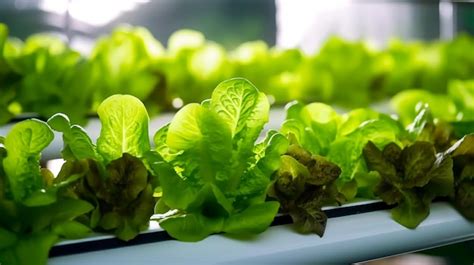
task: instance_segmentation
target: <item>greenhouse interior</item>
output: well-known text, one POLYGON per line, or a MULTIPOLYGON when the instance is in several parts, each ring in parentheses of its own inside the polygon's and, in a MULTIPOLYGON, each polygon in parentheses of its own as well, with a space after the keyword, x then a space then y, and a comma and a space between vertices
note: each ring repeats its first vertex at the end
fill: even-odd
POLYGON ((358 264, 362 265, 429 264, 474 264, 474 1, 443 0, 337 0, 331 1, 273 0, 1 0, 0 5, 0 265, 143 264, 358 264))

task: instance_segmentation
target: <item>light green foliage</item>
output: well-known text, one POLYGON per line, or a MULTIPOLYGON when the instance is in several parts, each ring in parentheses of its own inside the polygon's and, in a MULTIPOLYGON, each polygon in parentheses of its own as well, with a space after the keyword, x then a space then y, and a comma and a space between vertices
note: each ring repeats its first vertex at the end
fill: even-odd
POLYGON ((435 132, 429 133, 433 136, 447 137, 441 135, 445 133, 453 134, 458 139, 474 131, 474 107, 473 103, 474 97, 474 90, 473 81, 466 81, 454 80, 449 83, 448 92, 446 95, 438 94, 433 94, 427 91, 415 90, 404 91, 396 95, 391 101, 392 104, 403 123, 406 124, 411 123, 414 119, 416 122, 416 116, 425 108, 429 107, 432 123, 436 126, 431 126, 435 132))
POLYGON ((87 202, 71 198, 64 198, 61 194, 65 187, 69 186, 77 180, 76 176, 70 175, 61 180, 55 179, 50 171, 40 168, 40 152, 49 145, 53 138, 53 132, 46 123, 34 119, 20 122, 13 126, 7 136, 0 139, 4 147, 0 147, 0 213, 0 263, 16 265, 46 264, 50 248, 61 238, 79 238, 88 234, 91 230, 73 219, 91 210, 92 206, 87 202))
POLYGON ((262 88, 265 93, 275 100, 275 104, 282 104, 295 99, 305 99, 309 101, 311 98, 319 96, 319 94, 313 93, 308 93, 308 88, 312 86, 314 82, 308 82, 312 77, 312 67, 308 57, 304 55, 302 51, 298 49, 279 49, 275 47, 269 50, 269 61, 272 63, 266 63, 265 69, 271 72, 266 79, 265 83, 262 88))
POLYGON ((235 69, 234 75, 241 76, 255 83, 259 87, 263 87, 267 85, 265 77, 271 70, 267 68, 267 63, 269 60, 269 47, 265 42, 261 41, 253 41, 240 44, 235 50, 231 51, 229 55, 233 66, 235 69))
POLYGON ((21 110, 17 107, 13 107, 19 105, 14 103, 16 95, 15 89, 13 85, 18 81, 19 75, 15 73, 12 69, 8 64, 5 58, 6 51, 4 52, 5 45, 8 39, 8 27, 4 24, 0 22, 0 125, 7 122, 16 115, 20 114, 21 110))
POLYGON ((470 35, 464 34, 459 34, 456 38, 451 41, 446 43, 444 48, 441 54, 442 57, 443 71, 448 78, 448 80, 456 80, 454 79, 465 80, 472 79, 473 74, 474 56, 470 53, 466 52, 474 47, 474 41, 470 35))
POLYGON ((322 103, 313 103, 306 105, 299 103, 290 103, 287 108, 287 117, 280 131, 285 134, 292 133, 298 142, 313 155, 320 155, 339 166, 342 172, 337 182, 340 190, 349 201, 357 196, 372 198, 371 186, 377 181, 377 177, 368 172, 362 156, 362 149, 369 140, 374 142, 381 147, 390 142, 397 141, 404 137, 404 131, 400 124, 388 116, 368 109, 357 109, 341 115, 331 107, 322 103))
POLYGON ((52 131, 46 123, 38 120, 27 120, 14 125, 6 137, 4 143, 5 148, 8 152, 3 162, 3 167, 10 186, 10 191, 15 201, 19 202, 30 196, 36 191, 40 190, 44 185, 43 180, 39 166, 40 152, 52 141, 54 136, 52 131))
POLYGON ((162 88, 164 92, 160 98, 156 97, 154 101, 168 108, 173 107, 171 104, 174 98, 178 98, 182 100, 184 104, 192 102, 198 102, 207 98, 211 95, 212 90, 219 82, 232 76, 232 70, 226 50, 220 45, 211 41, 205 39, 202 33, 192 30, 185 29, 177 31, 171 35, 168 41, 168 48, 165 54, 157 63, 154 68, 159 73, 163 76, 162 88))
POLYGON ((456 106, 457 112, 456 120, 467 120, 474 121, 474 80, 467 81, 463 81, 455 80, 450 83, 448 89, 448 95, 453 101, 456 106))
POLYGON ((147 112, 142 103, 135 97, 128 95, 114 95, 103 101, 98 109, 102 127, 100 135, 97 141, 97 148, 92 142, 86 131, 81 127, 77 125, 71 125, 69 119, 66 115, 59 113, 53 116, 48 120, 48 124, 55 130, 63 133, 63 140, 65 145, 63 151, 63 157, 67 160, 75 160, 88 159, 103 160, 107 163, 122 156, 123 153, 128 153, 137 157, 142 157, 150 148, 148 136, 148 124, 149 120, 147 112))
POLYGON ((454 142, 460 130, 451 124, 438 119, 434 119, 429 106, 426 104, 420 108, 416 116, 412 122, 406 126, 408 135, 407 136, 408 140, 412 142, 415 141, 427 141, 433 143, 437 151, 444 151, 450 147, 454 142))
MULTIPOLYGON (((312 62, 315 69, 314 74, 314 78, 315 82, 329 82, 322 78, 318 78, 319 75, 328 75, 330 81, 329 85, 321 85, 324 91, 314 91, 314 93, 328 94, 326 99, 327 101, 346 106, 355 107, 365 106, 370 102, 378 98, 371 90, 371 83, 378 70, 374 66, 374 52, 369 49, 365 43, 361 42, 348 42, 336 37, 331 37, 323 46, 312 62)), ((322 100, 320 97, 315 100, 322 100)))
POLYGON ((59 113, 54 115, 48 120, 48 124, 56 131, 63 133, 64 148, 62 152, 62 155, 65 160, 71 160, 78 159, 76 160, 87 159, 95 159, 100 160, 101 158, 97 151, 95 146, 85 130, 81 127, 77 125, 71 125, 68 117, 61 113, 59 113))
POLYGON ((400 40, 394 39, 389 42, 389 43, 387 48, 379 53, 375 58, 377 66, 380 70, 380 75, 378 80, 381 90, 377 93, 388 93, 389 95, 393 95, 402 90, 418 87, 422 85, 419 77, 423 74, 423 70, 426 66, 422 57, 422 51, 424 47, 424 43, 405 43, 400 40))
POLYGON ((78 216, 90 211, 93 207, 88 203, 82 200, 62 198, 54 202, 43 206, 28 207, 23 205, 6 200, 0 201, 0 209, 2 212, 0 219, 0 243, 0 262, 5 264, 20 265, 29 265, 31 264, 46 265, 50 248, 61 238, 67 238, 71 239, 82 238, 90 233, 90 229, 74 220, 78 216))
POLYGON ((341 122, 341 118, 331 106, 321 103, 313 103, 306 105, 296 102, 294 103, 290 103, 287 107, 287 118, 281 129, 283 134, 293 133, 301 144, 313 154, 317 154, 326 155, 329 150, 329 145, 335 140, 338 126, 341 122))
POLYGON ((382 71, 375 81, 373 88, 381 94, 393 95, 403 90, 416 88, 441 93, 446 90, 447 77, 443 69, 443 53, 445 46, 445 42, 432 42, 428 43, 418 42, 404 42, 398 39, 392 39, 386 49, 377 54, 376 60, 377 62, 377 67, 380 67, 382 71))
POLYGON ((146 109, 140 100, 130 95, 113 95, 102 102, 97 110, 102 126, 100 135, 97 141, 97 148, 99 153, 103 156, 106 161, 114 160, 120 157, 124 153, 128 153, 136 157, 142 157, 150 148, 148 134, 148 125, 149 119, 146 109))
POLYGON ((210 101, 202 104, 190 104, 181 109, 166 128, 157 132, 155 138, 157 149, 166 160, 162 161, 158 156, 151 166, 160 176, 160 181, 163 193, 159 203, 166 205, 162 209, 171 209, 157 218, 160 224, 172 236, 183 241, 198 241, 213 233, 221 232, 249 234, 262 232, 269 226, 278 209, 279 204, 275 202, 265 202, 265 196, 273 173, 278 169, 280 156, 286 150, 287 142, 283 136, 275 132, 269 133, 265 141, 255 146, 255 142, 268 119, 269 105, 267 99, 248 80, 236 78, 221 82, 214 91, 210 101))
POLYGON ((233 72, 232 76, 240 76, 245 78, 254 83, 277 104, 283 104, 294 99, 304 99, 309 100, 317 97, 323 93, 316 93, 308 90, 313 87, 313 82, 309 82, 313 76, 313 66, 310 61, 310 57, 303 54, 302 50, 296 49, 285 49, 271 48, 265 43, 261 41, 250 41, 242 44, 228 54, 231 68, 233 72))
POLYGON ((415 118, 418 111, 426 104, 427 104, 433 114, 433 116, 441 119, 450 121, 455 119, 456 111, 456 107, 453 101, 445 96, 438 94, 433 94, 427 91, 419 90, 407 90, 402 92, 401 92, 391 99, 391 103, 404 124, 407 124, 415 118))
POLYGON ((4 50, 4 57, 6 62, 13 72, 18 76, 17 81, 11 84, 15 92, 15 98, 24 112, 31 112, 40 114, 44 117, 48 117, 57 112, 64 112, 70 116, 75 122, 83 123, 90 108, 90 101, 91 91, 88 86, 89 78, 89 71, 87 63, 78 52, 71 50, 61 39, 45 34, 38 34, 28 37, 24 43, 15 39, 10 40, 6 42, 4 50))
POLYGON ((160 77, 153 71, 153 66, 163 54, 163 47, 151 34, 147 29, 139 27, 119 26, 110 35, 99 39, 94 48, 90 58, 90 62, 92 70, 90 78, 93 82, 92 86, 94 89, 93 102, 95 107, 104 99, 114 94, 131 94, 145 102, 149 98, 160 81, 160 77))
POLYGON ((399 107, 402 121, 407 124, 414 118, 416 105, 420 100, 429 104, 435 116, 452 119, 471 119, 466 91, 470 85, 451 85, 456 81, 464 82, 474 77, 474 57, 464 52, 474 49, 473 37, 461 35, 450 41, 421 42, 409 43, 393 39, 386 48, 379 50, 362 41, 353 42, 334 37, 330 38, 316 54, 304 54, 300 49, 279 49, 259 40, 243 43, 232 50, 227 50, 221 45, 207 39, 201 32, 187 29, 178 30, 170 36, 166 50, 145 28, 120 25, 110 34, 99 39, 88 56, 82 56, 57 38, 44 34, 30 36, 24 43, 18 39, 8 38, 8 28, 2 24, 0 31, 0 123, 4 123, 22 112, 33 112, 47 118, 57 112, 64 112, 75 123, 85 123, 87 114, 95 111, 102 100, 113 94, 131 94, 143 101, 149 113, 154 116, 158 111, 179 109, 183 104, 201 101, 211 96, 212 89, 223 80, 236 76, 248 79, 268 95, 270 103, 284 104, 292 100, 298 100, 306 103, 316 101, 334 104, 344 107, 365 107, 370 104, 385 99, 405 90, 421 90, 399 98, 397 105, 409 107, 399 107), (439 101, 446 101, 446 105, 438 105, 439 101))
POLYGON ((230 128, 225 123, 215 112, 205 108, 198 104, 192 103, 183 108, 177 113, 169 127, 167 134, 167 146, 172 150, 183 150, 182 154, 179 155, 179 159, 185 161, 186 165, 180 165, 186 173, 183 174, 189 175, 190 181, 200 182, 204 183, 213 182, 216 177, 227 178, 224 174, 230 168, 228 162, 232 156, 232 145, 230 128))
POLYGON ((454 80, 449 83, 447 94, 436 94, 421 90, 409 90, 401 92, 394 97, 391 102, 401 119, 405 124, 413 120, 419 110, 426 104, 431 110, 434 118, 438 118, 445 121, 470 121, 474 120, 474 107, 473 103, 474 97, 474 84, 472 80, 462 81, 458 80, 454 80))
POLYGON ((371 189, 377 180, 377 177, 369 173, 364 162, 362 155, 363 146, 369 141, 373 141, 378 146, 384 146, 392 141, 398 142, 402 134, 402 131, 397 122, 382 114, 380 118, 366 121, 361 124, 358 128, 348 135, 339 138, 331 144, 331 148, 327 158, 341 167, 342 172, 340 177, 339 186, 341 190, 349 200, 356 195, 361 197, 372 198, 373 196, 371 189))

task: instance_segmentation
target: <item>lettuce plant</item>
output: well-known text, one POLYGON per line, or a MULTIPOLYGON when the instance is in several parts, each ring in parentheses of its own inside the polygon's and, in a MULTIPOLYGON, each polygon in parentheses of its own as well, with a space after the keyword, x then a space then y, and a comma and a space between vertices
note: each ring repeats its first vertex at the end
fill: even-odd
POLYGON ((449 83, 448 90, 448 97, 451 98, 455 105, 458 112, 456 119, 459 120, 474 120, 474 80, 468 80, 464 81, 458 80, 454 80, 449 83))
POLYGON ((315 79, 310 82, 321 82, 325 78, 317 78, 318 75, 323 75, 327 73, 329 77, 328 85, 323 86, 326 91, 317 91, 321 94, 329 94, 329 102, 333 102, 345 106, 357 106, 355 107, 365 106, 374 100, 376 95, 371 89, 371 84, 378 69, 374 67, 374 52, 363 42, 349 42, 336 37, 331 37, 323 46, 313 61, 314 68, 319 70, 314 72, 315 79), (348 88, 356 93, 347 93, 348 91, 340 88, 348 88))
POLYGON ((447 94, 437 94, 422 90, 407 90, 399 93, 391 99, 391 103, 397 113, 405 124, 411 122, 415 117, 421 107, 425 104, 431 109, 433 117, 447 122, 462 121, 474 121, 474 104, 472 103, 474 99, 474 81, 470 80, 463 81, 459 80, 453 80, 447 85, 447 94))
POLYGON ((84 123, 86 117, 90 110, 90 104, 91 92, 89 84, 90 74, 87 61, 78 52, 71 49, 60 38, 45 34, 39 34, 28 37, 24 43, 17 39, 8 40, 5 44, 4 51, 4 57, 6 62, 13 72, 19 76, 18 81, 12 84, 15 92, 16 100, 20 105, 23 112, 30 112, 38 114, 44 117, 49 117, 58 112, 63 112, 70 116, 75 122, 84 123))
MULTIPOLYGON (((242 76, 253 82, 277 104, 282 104, 291 100, 300 100, 305 102, 318 101, 337 104, 341 106, 365 106, 378 100, 382 100, 400 91, 402 96, 395 97, 397 108, 405 125, 415 117, 417 111, 413 107, 421 100, 430 104, 435 117, 450 118, 449 122, 472 120, 472 95, 472 86, 469 82, 474 73, 474 57, 464 51, 474 49, 474 38, 463 34, 448 42, 418 43, 391 42, 385 50, 375 50, 362 41, 354 42, 331 37, 316 54, 305 54, 299 49, 276 49, 261 41, 243 43, 233 50, 227 50, 221 45, 206 39, 202 33, 194 30, 177 30, 169 39, 166 50, 144 27, 119 26, 110 34, 97 41, 90 56, 83 56, 57 38, 43 34, 31 36, 24 42, 8 37, 7 25, 0 25, 0 123, 4 123, 20 113, 31 112, 47 117, 57 112, 65 112, 74 123, 85 123, 87 114, 91 111, 95 111, 102 100, 115 93, 132 94, 144 102, 149 113, 155 115, 159 110, 178 108, 184 103, 197 102, 209 97, 213 89, 221 80, 235 76, 242 76)), ((467 124, 459 124, 463 129, 467 124)))
POLYGON ((148 115, 144 106, 137 98, 127 95, 115 95, 104 100, 98 108, 99 117, 102 124, 100 135, 95 146, 83 128, 77 125, 71 125, 66 115, 60 114, 51 117, 48 121, 52 128, 63 133, 64 148, 62 152, 63 157, 66 161, 59 174, 58 179, 66 178, 71 175, 80 175, 80 180, 68 190, 67 195, 71 197, 84 199, 94 205, 94 210, 83 217, 83 221, 95 230, 112 232, 119 238, 123 240, 129 240, 148 227, 150 217, 153 213, 155 201, 153 197, 153 190, 156 185, 156 179, 147 169, 143 159, 146 153, 150 151, 150 145, 148 135, 148 115))
POLYGON ((441 50, 443 72, 447 80, 465 80, 472 79, 474 71, 474 56, 470 53, 464 52, 471 49, 474 47, 474 40, 471 35, 465 34, 460 34, 453 39, 453 40, 446 43, 444 49, 441 50))
POLYGON ((61 195, 62 191, 77 180, 77 175, 71 175, 61 180, 55 179, 51 172, 39 166, 40 152, 53 140, 53 133, 50 127, 44 122, 32 119, 15 124, 6 137, 0 139, 3 145, 0 149, 0 213, 0 263, 14 265, 46 264, 50 248, 61 238, 79 238, 84 236, 91 230, 74 219, 79 216, 92 210, 92 205, 84 201, 73 198, 66 198, 61 195))
POLYGON ((198 241, 213 233, 250 234, 262 232, 269 226, 278 210, 280 203, 273 201, 265 202, 267 190, 272 180, 272 175, 279 167, 280 155, 285 152, 288 144, 284 137, 279 133, 269 134, 263 143, 255 144, 269 116, 269 104, 264 94, 259 92, 250 82, 241 78, 235 78, 220 83, 213 92, 211 99, 199 104, 189 104, 178 111, 170 124, 159 130, 155 136, 155 142, 157 149, 152 167, 159 176, 162 190, 162 196, 157 207, 157 212, 162 214, 155 218, 167 232, 176 239, 187 241, 198 241))
POLYGON ((421 107, 425 104, 430 108, 433 116, 446 121, 454 120, 456 115, 456 107, 452 99, 441 94, 433 94, 428 91, 411 89, 403 91, 395 95, 391 100, 391 104, 399 116, 401 121, 405 124, 407 124, 414 120, 421 107))
POLYGON ((5 45, 8 39, 8 27, 4 24, 0 23, 0 125, 7 122, 16 115, 18 115, 21 111, 18 107, 18 103, 14 103, 16 96, 16 92, 14 88, 15 83, 17 83, 20 78, 20 76, 12 70, 5 59, 4 50, 5 45))
POLYGON ((369 170, 378 172, 381 178, 380 182, 375 187, 375 194, 385 202, 390 205, 396 205, 391 211, 393 219, 404 226, 412 229, 417 227, 429 214, 430 204, 433 199, 437 197, 444 197, 452 195, 454 190, 453 167, 453 162, 450 156, 444 156, 443 153, 436 153, 434 145, 430 142, 418 141, 402 149, 396 143, 391 143, 387 145, 381 150, 376 147, 375 144, 369 141, 364 147, 363 154, 369 170))
MULTIPOLYGON (((147 100, 151 97, 155 89, 159 89, 160 76, 156 74, 153 66, 162 55, 164 49, 160 42, 157 41, 147 29, 140 27, 119 26, 108 36, 103 37, 97 41, 90 57, 91 72, 89 77, 92 81, 91 85, 93 93, 93 105, 94 109, 106 98, 114 94, 129 94, 133 95, 146 103, 148 108, 155 113, 157 107, 151 104, 147 104, 147 100)), ((150 98, 151 102, 155 102, 150 98)))
MULTIPOLYGON (((205 39, 204 35, 200 32, 193 30, 183 29, 175 32, 171 35, 168 41, 168 48, 164 56, 160 57, 154 68, 155 70, 163 76, 163 88, 166 93, 160 100, 164 100, 165 104, 171 105, 173 99, 178 98, 185 104, 192 102, 198 102, 209 97, 214 87, 221 81, 231 77, 233 72, 226 50, 221 45, 205 39)), ((156 96, 155 101, 160 99, 156 96)))
POLYGON ((407 133, 407 137, 406 141, 410 142, 419 141, 425 141, 433 143, 437 152, 442 152, 448 149, 457 139, 458 141, 457 135, 458 131, 453 124, 434 118, 428 105, 424 104, 419 106, 419 109, 417 115, 411 123, 406 127, 407 133))
POLYGON ((378 181, 378 177, 368 171, 362 156, 363 147, 369 140, 374 142, 379 146, 383 146, 393 141, 398 141, 404 137, 404 130, 399 123, 387 115, 367 109, 357 109, 342 115, 337 113, 331 106, 321 103, 313 103, 306 105, 295 102, 287 105, 287 117, 281 128, 281 132, 285 134, 292 133, 301 146, 313 155, 321 156, 340 167, 341 173, 337 181, 339 189, 349 201, 356 196, 370 198, 374 196, 371 190, 372 185, 378 181))
POLYGON ((288 134, 289 144, 287 152, 281 156, 281 165, 276 174, 274 182, 269 191, 269 196, 277 199, 281 205, 281 212, 289 215, 292 217, 295 227, 299 232, 306 233, 312 232, 317 234, 323 236, 327 220, 326 214, 322 210, 323 205, 324 206, 342 203, 345 199, 343 195, 339 193, 336 184, 336 180, 339 176, 342 170, 336 165, 328 161, 323 156, 313 155, 299 145, 294 135, 288 134))
POLYGON ((391 96, 405 89, 421 86, 419 78, 425 67, 423 60, 420 59, 420 53, 421 55, 424 48, 424 44, 420 42, 405 43, 398 39, 393 39, 388 44, 387 48, 381 51, 376 55, 375 59, 377 66, 381 71, 378 81, 379 89, 378 93, 385 93, 391 96))

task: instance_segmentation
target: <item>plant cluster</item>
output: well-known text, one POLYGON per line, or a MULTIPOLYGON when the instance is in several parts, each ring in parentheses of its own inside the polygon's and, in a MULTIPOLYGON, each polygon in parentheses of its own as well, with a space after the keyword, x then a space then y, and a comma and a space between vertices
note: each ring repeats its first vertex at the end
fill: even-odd
POLYGON ((473 220, 474 196, 474 126, 459 128, 432 115, 429 106, 422 104, 413 120, 405 127, 402 122, 391 116, 364 108, 342 113, 323 103, 306 104, 293 102, 287 106, 287 118, 278 130, 269 130, 264 137, 264 127, 269 118, 270 104, 267 96, 245 78, 234 78, 219 83, 209 98, 199 103, 189 103, 179 110, 170 122, 155 132, 152 145, 149 136, 149 117, 144 104, 136 97, 129 95, 112 95, 98 104, 97 111, 102 126, 98 140, 93 140, 82 127, 71 122, 65 113, 54 114, 47 122, 31 119, 16 123, 5 137, 0 138, 0 264, 46 264, 49 250, 58 240, 85 237, 90 231, 111 233, 123 240, 131 240, 148 227, 151 217, 176 240, 199 241, 214 233, 245 235, 261 233, 268 228, 278 211, 291 216, 298 232, 324 234, 327 218, 322 208, 354 200, 379 198, 389 205, 393 205, 392 218, 408 228, 415 228, 428 216, 431 200, 447 197, 466 218, 473 220), (57 177, 40 165, 40 154, 54 139, 54 131, 61 133, 64 146, 61 155, 65 161, 57 177), (459 137, 466 130, 470 132, 459 137))
MULTIPOLYGON (((212 90, 220 81, 236 76, 244 77, 252 82, 271 98, 272 103, 284 104, 292 100, 298 100, 306 103, 315 101, 328 103, 350 108, 367 106, 371 103, 385 99, 403 90, 420 89, 413 97, 415 102, 431 93, 436 93, 429 102, 439 102, 437 94, 453 96, 453 102, 437 108, 432 107, 434 114, 449 115, 457 113, 457 108, 472 109, 472 104, 463 97, 464 89, 473 85, 459 83, 474 78, 474 56, 465 52, 474 49, 474 38, 463 34, 450 41, 404 43, 395 39, 382 49, 374 49, 364 42, 351 42, 335 37, 329 39, 316 54, 304 54, 300 49, 279 49, 258 41, 244 43, 231 50, 205 38, 202 33, 191 30, 180 30, 171 35, 165 47, 144 28, 124 26, 118 27, 110 34, 99 39, 95 44, 90 54, 82 55, 57 38, 46 34, 36 34, 23 41, 9 37, 7 25, 0 24, 0 124, 8 122, 17 115, 27 113, 46 118, 58 112, 66 113, 73 123, 84 124, 89 114, 95 115, 98 105, 106 98, 114 94, 129 94, 141 99, 151 116, 163 110, 173 110, 187 103, 198 102, 210 97, 212 90)), ((403 108, 403 120, 411 113, 413 119, 414 108, 403 108)), ((472 113, 462 111, 462 119, 472 118, 472 113)), ((405 102, 404 97, 396 102, 405 102)))

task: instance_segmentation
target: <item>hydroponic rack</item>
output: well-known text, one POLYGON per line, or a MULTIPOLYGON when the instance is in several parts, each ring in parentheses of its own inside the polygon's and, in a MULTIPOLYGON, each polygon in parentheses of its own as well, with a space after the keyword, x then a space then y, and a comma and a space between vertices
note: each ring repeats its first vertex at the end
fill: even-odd
MULTIPOLYGON (((222 264, 346 264, 417 251, 474 239, 474 223, 468 221, 446 202, 437 202, 432 204, 430 216, 414 230, 409 230, 392 220, 388 209, 380 209, 381 205, 377 202, 363 202, 337 208, 329 208, 324 211, 330 216, 324 237, 320 238, 313 234, 304 235, 293 232, 291 224, 275 224, 262 234, 249 238, 240 239, 222 235, 213 235, 198 243, 187 243, 174 240, 166 236, 160 228, 154 227, 130 243, 119 243, 110 236, 97 236, 82 240, 61 242, 53 249, 49 264, 53 265, 98 264, 222 264)), ((285 217, 277 217, 277 222, 285 222, 285 217)))

